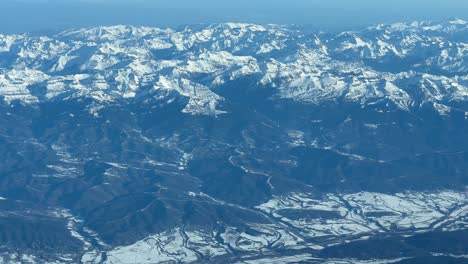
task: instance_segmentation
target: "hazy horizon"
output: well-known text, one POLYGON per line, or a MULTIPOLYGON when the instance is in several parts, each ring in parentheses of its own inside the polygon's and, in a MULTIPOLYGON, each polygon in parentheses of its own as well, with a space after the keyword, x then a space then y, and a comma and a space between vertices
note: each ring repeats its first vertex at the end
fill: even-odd
POLYGON ((136 0, 132 1, 122 0, 71 0, 67 1, 49 0, 3 0, 0 6, 0 33, 15 33, 57 30, 104 25, 112 25, 121 24, 139 26, 174 27, 187 24, 234 22, 289 24, 309 25, 317 29, 335 31, 347 30, 367 25, 405 21, 438 20, 446 20, 455 18, 468 19, 468 1, 456 0, 447 0, 443 2, 434 0, 415 0, 409 1, 395 0, 390 3, 367 0, 356 0, 351 2, 342 0, 330 0, 325 2, 316 0, 292 0, 288 1, 272 0, 239 0, 234 2, 207 0, 192 1, 184 0, 136 0))

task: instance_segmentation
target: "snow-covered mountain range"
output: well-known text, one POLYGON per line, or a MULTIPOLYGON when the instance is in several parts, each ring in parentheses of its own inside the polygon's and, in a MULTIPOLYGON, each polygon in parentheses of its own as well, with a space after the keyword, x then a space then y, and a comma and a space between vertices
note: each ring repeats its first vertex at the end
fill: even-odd
POLYGON ((69 31, 49 36, 15 35, 0 35, 0 94, 6 102, 17 100, 27 103, 34 103, 87 97, 103 103, 127 100, 172 100, 175 95, 186 97, 188 101, 183 111, 194 114, 215 114, 229 111, 219 106, 224 98, 215 92, 217 87, 231 81, 248 78, 260 87, 275 89, 277 97, 317 104, 328 101, 343 100, 365 104, 385 101, 406 110, 429 103, 442 113, 455 109, 459 102, 465 102, 468 98, 467 58, 468 54, 468 22, 459 20, 442 23, 420 23, 380 25, 356 32, 345 32, 334 35, 304 33, 292 26, 237 24, 232 23, 208 25, 188 26, 179 30, 124 26, 102 27, 69 31))
POLYGON ((374 26, 358 31, 335 34, 320 32, 312 33, 300 26, 260 25, 232 23, 188 26, 176 30, 144 27, 116 26, 73 30, 55 34, 0 35, 0 263, 7 263, 338 263, 464 263, 468 258, 468 114, 468 21, 454 20, 445 22, 421 22, 374 26))

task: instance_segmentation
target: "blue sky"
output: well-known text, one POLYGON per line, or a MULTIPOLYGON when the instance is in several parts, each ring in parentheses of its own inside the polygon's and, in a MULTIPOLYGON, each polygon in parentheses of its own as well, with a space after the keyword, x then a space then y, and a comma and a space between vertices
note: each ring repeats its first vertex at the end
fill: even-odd
POLYGON ((402 21, 425 20, 444 20, 452 18, 459 18, 468 20, 468 0, 237 0, 233 1, 229 0, 0 0, 0 32, 5 33, 34 32, 39 31, 56 30, 102 25, 126 24, 133 25, 144 25, 164 27, 175 27, 186 24, 224 22, 276 23, 281 24, 305 24, 318 29, 337 31, 351 29, 364 25, 402 21))

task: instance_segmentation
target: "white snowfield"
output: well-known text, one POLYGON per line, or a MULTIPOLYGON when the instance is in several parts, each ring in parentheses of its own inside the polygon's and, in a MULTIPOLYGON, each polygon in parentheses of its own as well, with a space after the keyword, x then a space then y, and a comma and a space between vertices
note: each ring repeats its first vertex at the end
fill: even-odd
MULTIPOLYGON (((330 194, 320 197, 307 193, 293 193, 275 198, 256 208, 277 220, 271 224, 256 224, 249 227, 256 232, 246 232, 229 226, 216 239, 216 232, 208 230, 185 230, 180 228, 150 236, 131 245, 115 248, 107 253, 107 263, 172 263, 188 263, 207 258, 221 257, 234 251, 246 253, 245 260, 237 263, 292 263, 300 261, 316 261, 320 263, 324 261, 309 254, 279 257, 272 254, 271 249, 302 249, 306 248, 319 250, 327 246, 358 240, 368 239, 379 233, 392 233, 406 236, 435 230, 454 231, 468 228, 468 192, 439 191, 441 192, 406 192, 392 195, 388 194, 364 192, 347 194, 330 194), (263 260, 248 261, 248 256, 258 256, 260 252, 265 255, 263 260)), ((330 263, 390 263, 402 260, 374 260, 369 262, 354 260, 326 260, 330 263)), ((101 258, 98 254, 96 261, 101 258)))
POLYGON ((322 198, 315 198, 303 193, 293 193, 289 195, 275 198, 264 204, 258 206, 258 208, 301 229, 304 235, 315 237, 364 236, 375 233, 388 232, 405 232, 409 231, 422 232, 438 228, 446 231, 455 230, 468 225, 468 193, 459 193, 448 191, 432 193, 407 192, 391 195, 387 194, 364 192, 340 195, 336 194, 330 194, 322 198), (281 213, 289 210, 301 212, 334 213, 334 217, 330 219, 320 218, 311 219, 306 217, 290 219, 281 213))
MULTIPOLYGON (((72 236, 83 242, 83 254, 81 258, 82 263, 107 263, 111 264, 134 263, 199 263, 205 261, 235 263, 296 263, 302 261, 309 263, 394 263, 403 259, 375 259, 369 260, 347 259, 322 259, 312 252, 331 246, 356 241, 369 239, 382 234, 406 237, 434 231, 454 231, 468 229, 468 191, 452 191, 446 190, 433 192, 407 192, 390 194, 367 192, 319 195, 308 193, 291 193, 276 197, 254 209, 270 218, 271 222, 267 224, 248 223, 248 229, 228 226, 221 230, 186 227, 178 227, 158 234, 154 234, 132 244, 113 248, 103 242, 96 233, 83 226, 83 221, 65 210, 55 212, 56 215, 68 219, 68 228, 72 236), (292 254, 278 254, 275 250, 288 251, 292 254), (238 256, 236 261, 232 261, 231 256, 238 256), (100 245, 100 250, 94 247, 94 243, 100 245)), ((40 257, 20 252, 16 253, 0 254, 0 262, 17 263, 43 263, 40 257)), ((74 256, 61 255, 56 261, 49 263, 74 263, 74 256)), ((446 255, 461 259, 468 259, 466 255, 446 255)), ((446 256, 438 252, 433 252, 433 256, 446 256)))
POLYGON ((91 98, 98 104, 120 100, 145 100, 154 98, 171 103, 174 93, 189 99, 183 111, 187 113, 215 115, 224 113, 219 104, 224 99, 212 89, 229 82, 246 78, 260 86, 277 89, 279 97, 316 104, 337 99, 365 104, 385 100, 404 110, 414 106, 429 103, 442 114, 455 110, 453 103, 468 100, 467 58, 468 54, 468 44, 460 36, 468 34, 468 23, 459 19, 443 23, 421 23, 380 25, 358 32, 346 32, 333 36, 306 34, 292 27, 273 25, 259 25, 231 23, 202 26, 190 26, 182 30, 122 26, 102 27, 69 31, 54 36, 0 35, 0 95, 7 104, 17 100, 29 104, 54 100, 62 100, 85 97, 91 98), (397 71, 366 66, 365 61, 388 62, 401 66, 397 71), (410 66, 407 61, 415 61, 410 66))

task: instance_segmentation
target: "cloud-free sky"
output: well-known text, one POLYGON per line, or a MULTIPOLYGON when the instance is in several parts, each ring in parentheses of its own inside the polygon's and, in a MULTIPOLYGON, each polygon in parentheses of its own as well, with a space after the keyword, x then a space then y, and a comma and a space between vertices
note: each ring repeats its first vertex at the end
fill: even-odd
POLYGON ((126 24, 131 25, 145 25, 163 27, 175 27, 186 24, 222 22, 246 22, 259 23, 302 24, 309 25, 316 29, 331 30, 346 30, 365 25, 401 21, 424 20, 444 20, 454 18, 468 19, 468 0, 0 0, 0 33, 32 32, 50 30, 57 30, 102 25, 126 24))

